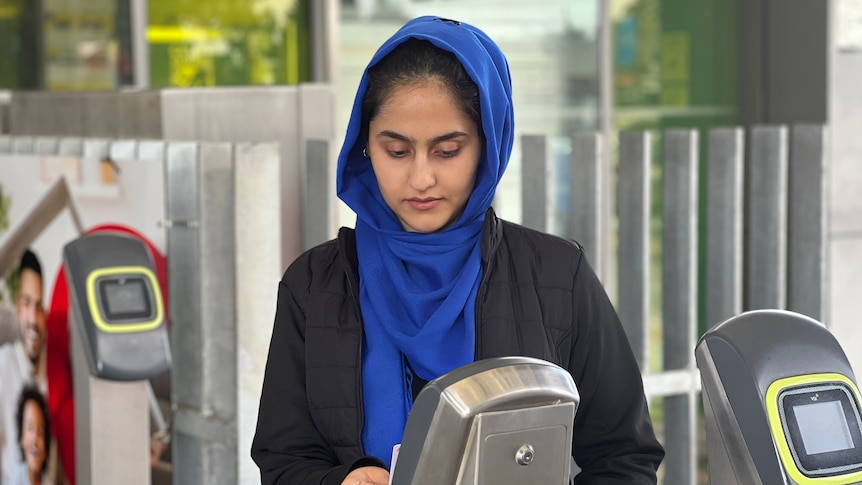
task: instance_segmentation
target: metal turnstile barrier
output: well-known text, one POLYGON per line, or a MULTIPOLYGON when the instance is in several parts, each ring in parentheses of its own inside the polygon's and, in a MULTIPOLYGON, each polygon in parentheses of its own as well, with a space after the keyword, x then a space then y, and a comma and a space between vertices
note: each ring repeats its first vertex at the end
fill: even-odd
POLYGON ((776 310, 763 310, 744 313, 719 324, 702 337, 695 352, 702 379, 710 483, 715 485, 800 484, 843 484, 862 483, 862 423, 859 393, 853 372, 843 351, 835 338, 820 322, 796 313, 776 310))
POLYGON ((570 482, 573 427, 574 418, 580 398, 572 377, 563 369, 546 361, 522 357, 507 357, 479 361, 455 370, 427 384, 420 393, 411 411, 392 476, 393 485, 425 485, 445 483, 461 485, 492 483, 500 485, 533 483, 566 485, 570 482))

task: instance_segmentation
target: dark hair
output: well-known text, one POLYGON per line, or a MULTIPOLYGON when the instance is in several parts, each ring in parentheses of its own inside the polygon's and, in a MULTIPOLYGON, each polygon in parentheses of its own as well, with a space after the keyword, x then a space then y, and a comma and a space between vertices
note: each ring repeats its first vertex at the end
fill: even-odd
POLYGON ((35 272, 42 279, 42 271, 40 263, 36 255, 28 248, 22 256, 19 268, 19 275, 25 269, 29 269, 35 272))
POLYGON ((481 111, 478 85, 470 78, 464 67, 454 54, 437 47, 429 41, 411 38, 396 47, 380 61, 368 70, 368 87, 362 101, 362 114, 361 137, 367 138, 370 121, 378 114, 380 108, 392 94, 396 88, 429 81, 437 81, 450 92, 461 108, 476 124, 480 136, 484 141, 484 133, 481 122, 481 111))
POLYGON ((23 429, 24 409, 27 402, 34 401, 40 409, 44 419, 44 452, 45 456, 41 470, 44 473, 47 467, 48 457, 50 453, 51 441, 50 419, 46 402, 44 397, 40 391, 35 387, 31 385, 27 385, 23 389, 19 397, 16 416, 18 433, 17 436, 17 443, 22 455, 22 460, 25 460, 25 453, 21 445, 21 440, 23 433, 23 429))

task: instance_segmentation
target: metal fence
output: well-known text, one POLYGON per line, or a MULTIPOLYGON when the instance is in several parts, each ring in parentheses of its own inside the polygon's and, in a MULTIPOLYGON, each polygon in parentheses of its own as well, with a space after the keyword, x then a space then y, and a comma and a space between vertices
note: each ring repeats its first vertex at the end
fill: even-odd
MULTIPOLYGON (((584 245, 593 267, 605 267, 606 248, 616 243, 618 295, 611 294, 643 373, 646 394, 651 398, 663 398, 663 422, 657 422, 667 454, 663 467, 663 481, 668 484, 694 484, 706 471, 698 468, 698 416, 700 381, 693 354, 699 331, 749 309, 775 308, 792 310, 825 322, 826 270, 826 190, 827 162, 824 126, 802 125, 793 127, 764 126, 711 129, 706 135, 706 160, 702 162, 698 130, 668 130, 656 144, 651 132, 623 132, 618 136, 619 153, 613 183, 602 180, 611 158, 603 156, 599 134, 580 134, 572 137, 568 236, 584 245), (602 217, 603 190, 609 186, 616 202, 617 232, 606 237, 601 229, 614 226, 602 217), (651 213, 654 174, 660 179, 661 211, 651 213), (659 250, 660 289, 651 288, 651 272, 656 269, 649 255, 659 250), (650 234, 655 224, 661 228, 659 238, 650 234), (663 152, 661 163, 654 163, 653 154, 663 152), (651 315, 660 327, 651 329, 651 315), (661 359, 650 357, 654 352, 661 352, 661 359)), ((529 135, 522 137, 522 213, 525 226, 546 228, 548 137, 529 135)))
MULTIPOLYGON (((567 236, 581 242, 594 268, 606 268, 605 259, 616 259, 617 275, 600 274, 605 280, 616 279, 618 291, 612 296, 643 372, 646 395, 663 400, 662 437, 668 454, 663 467, 664 484, 693 484, 706 469, 698 469, 697 430, 700 380, 692 358, 699 330, 751 308, 786 308, 826 322, 826 170, 825 127, 809 125, 717 129, 706 132, 706 160, 700 161, 700 133, 693 130, 669 130, 657 141, 650 132, 621 132, 615 171, 607 170, 613 158, 602 152, 602 141, 597 134, 573 135, 567 236), (662 252, 658 293, 651 287, 654 249, 662 252), (660 175, 661 211, 652 213, 654 174, 660 175), (603 217, 602 202, 608 196, 616 202, 615 221, 603 217), (662 228, 659 238, 651 235, 656 224, 662 228), (650 320, 661 322, 659 329, 650 328, 650 320), (653 159, 659 145, 662 163, 653 159)), ((166 193, 174 193, 200 212, 179 215, 176 203, 168 199, 169 244, 172 261, 199 261, 216 249, 248 265, 262 243, 251 236, 275 225, 279 215, 262 211, 271 197, 259 197, 263 182, 278 179, 277 149, 270 145, 252 150, 221 144, 151 142, 147 144, 0 136, 0 153, 61 154, 99 159, 106 154, 116 161, 132 156, 123 151, 135 147, 138 158, 158 158, 166 165, 166 193), (223 241, 224 247, 206 249, 204 241, 223 241), (181 245, 186 233, 197 232, 199 236, 181 245), (234 203, 232 217, 224 218, 227 204, 234 203), (249 219, 250 213, 267 214, 268 219, 249 219), (232 195, 221 202, 210 197, 232 195), (267 160, 265 170, 254 161, 267 160), (66 153, 67 147, 88 148, 66 153), (202 160, 221 159, 221 165, 202 160)), ((250 422, 229 423, 230 434, 239 430, 239 438, 225 437, 225 426, 204 424, 220 415, 217 404, 198 403, 201 388, 213 399, 229 399, 219 389, 242 394, 243 384, 219 371, 225 359, 247 366, 243 358, 265 346, 269 331, 234 324, 240 322, 271 323, 272 275, 260 284, 242 278, 259 278, 262 268, 281 268, 275 259, 248 271, 236 271, 236 288, 211 286, 224 279, 215 266, 200 265, 185 281, 171 281, 172 300, 189 302, 188 307, 221 300, 215 293, 254 289, 222 300, 231 308, 184 318, 180 307, 172 306, 172 321, 192 325, 182 335, 172 332, 173 344, 188 355, 187 376, 175 375, 175 429, 206 430, 184 456, 199 458, 188 463, 190 472, 217 459, 227 442, 246 450, 250 422), (249 337, 230 337, 231 332, 247 328, 249 337), (226 317, 222 330, 213 328, 220 315, 226 317), (194 393, 187 408, 180 397, 194 393), (236 350, 222 348, 236 339, 236 350), (197 384, 177 390, 183 382, 197 384), (254 313, 255 301, 263 313, 254 313)), ((303 247, 328 239, 331 193, 328 154, 324 141, 306 140, 303 247)), ((553 159, 549 136, 522 137, 523 224, 546 230, 549 160, 553 159)), ((253 468, 228 474, 244 484, 253 468)), ((279 249, 269 244, 266 254, 277 254, 279 249)), ((255 399, 240 399, 240 409, 255 399)), ((185 449, 182 439, 174 444, 185 449)))

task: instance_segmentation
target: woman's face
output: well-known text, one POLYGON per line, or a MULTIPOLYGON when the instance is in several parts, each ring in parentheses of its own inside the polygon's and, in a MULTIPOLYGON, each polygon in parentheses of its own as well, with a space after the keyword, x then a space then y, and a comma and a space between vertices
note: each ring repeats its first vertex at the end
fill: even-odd
POLYGON ((30 471, 40 471, 45 460, 45 420, 42 412, 38 404, 31 400, 25 403, 23 412, 21 442, 20 445, 24 453, 24 458, 30 471))
POLYGON ((386 203, 395 213, 405 230, 412 232, 431 233, 443 230, 460 216, 473 190, 482 147, 476 123, 460 109, 452 95, 437 82, 430 81, 396 88, 369 124, 368 152, 380 190, 386 203))

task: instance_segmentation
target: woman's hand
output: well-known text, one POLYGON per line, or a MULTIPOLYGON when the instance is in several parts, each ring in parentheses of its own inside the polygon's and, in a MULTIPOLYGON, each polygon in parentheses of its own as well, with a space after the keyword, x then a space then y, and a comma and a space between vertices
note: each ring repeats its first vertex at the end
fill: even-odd
POLYGON ((382 468, 374 466, 359 467, 349 473, 342 483, 342 485, 389 485, 389 475, 388 471, 382 468))

